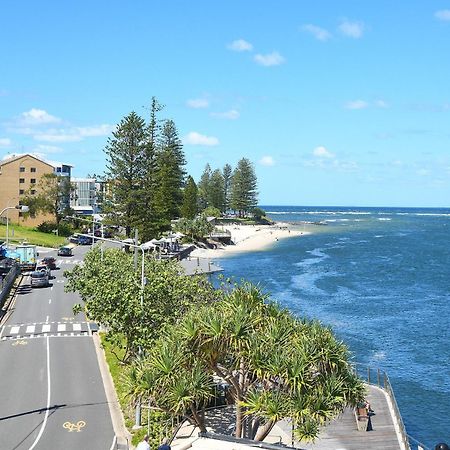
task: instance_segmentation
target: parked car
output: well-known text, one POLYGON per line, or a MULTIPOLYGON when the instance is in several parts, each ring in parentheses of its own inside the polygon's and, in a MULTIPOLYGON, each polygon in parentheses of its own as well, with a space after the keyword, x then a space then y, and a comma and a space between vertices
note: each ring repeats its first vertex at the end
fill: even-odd
POLYGON ((47 272, 45 271, 33 271, 31 274, 31 286, 32 288, 37 287, 45 287, 49 286, 49 276, 47 272))
POLYGON ((69 236, 69 242, 71 243, 78 244, 78 240, 79 238, 78 234, 74 234, 74 235, 69 236))
POLYGON ((72 248, 63 246, 64 247, 60 247, 57 254, 59 255, 57 256, 73 256, 73 253, 72 248))
POLYGON ((47 266, 50 270, 54 270, 57 268, 56 263, 56 261, 54 257, 46 257, 42 259, 42 263, 47 265, 47 266))

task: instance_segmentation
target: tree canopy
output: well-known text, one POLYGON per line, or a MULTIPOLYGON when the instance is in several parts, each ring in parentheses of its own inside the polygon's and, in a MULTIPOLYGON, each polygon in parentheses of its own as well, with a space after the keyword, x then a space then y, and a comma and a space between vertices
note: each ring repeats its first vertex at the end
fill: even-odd
POLYGON ((364 397, 364 386, 354 373, 349 363, 349 354, 345 345, 335 339, 331 331, 317 322, 298 319, 267 298, 257 286, 243 284, 226 293, 222 300, 192 309, 171 327, 167 327, 149 351, 147 358, 135 365, 130 373, 129 386, 133 396, 142 400, 150 400, 155 407, 174 416, 183 416, 202 431, 206 430, 205 416, 202 412, 214 394, 214 375, 228 384, 230 394, 235 406, 235 436, 263 440, 278 420, 291 417, 295 424, 295 432, 298 440, 310 440, 316 437, 321 426, 341 412, 346 405, 354 405, 364 397))
POLYGON ((252 163, 246 158, 242 158, 239 162, 233 173, 231 189, 231 208, 239 213, 239 216, 243 216, 255 207, 257 206, 257 178, 252 163))
POLYGON ((65 273, 68 280, 65 291, 78 291, 85 306, 78 305, 75 310, 85 309, 88 318, 106 326, 111 339, 125 340, 127 358, 138 355, 138 349, 147 349, 158 336, 164 325, 178 320, 192 305, 211 301, 217 294, 203 277, 189 277, 183 274, 180 267, 176 261, 156 260, 151 257, 145 257, 145 288, 141 290, 141 273, 139 264, 139 270, 133 270, 133 256, 116 249, 105 249, 103 253, 96 247, 85 255, 84 265, 76 266, 73 270, 65 273))

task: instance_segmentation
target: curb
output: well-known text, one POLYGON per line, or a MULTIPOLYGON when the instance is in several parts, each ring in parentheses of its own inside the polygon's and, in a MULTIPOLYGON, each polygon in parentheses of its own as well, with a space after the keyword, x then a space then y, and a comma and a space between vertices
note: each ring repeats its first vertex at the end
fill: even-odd
POLYGON ((100 337, 96 332, 92 337, 93 337, 94 344, 101 375, 110 412, 114 432, 117 438, 118 449, 127 449, 131 448, 131 435, 126 428, 123 415, 121 409, 117 396, 114 384, 106 360, 103 349, 101 348, 100 337))

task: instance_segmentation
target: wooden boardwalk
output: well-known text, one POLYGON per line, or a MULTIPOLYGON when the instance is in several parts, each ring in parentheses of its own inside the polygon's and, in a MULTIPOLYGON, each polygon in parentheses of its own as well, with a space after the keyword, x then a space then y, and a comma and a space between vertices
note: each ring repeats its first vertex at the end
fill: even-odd
MULTIPOLYGON (((323 429, 314 443, 308 444, 301 442, 292 442, 292 432, 291 423, 285 420, 278 422, 264 442, 270 444, 282 444, 281 448, 294 448, 306 450, 406 450, 401 441, 400 434, 396 425, 393 411, 389 406, 387 394, 381 389, 375 386, 369 385, 367 398, 374 412, 370 419, 371 423, 371 431, 358 431, 353 410, 348 408, 337 418, 330 423, 323 429)), ((172 446, 173 450, 184 450, 190 448, 225 450, 229 448, 226 443, 219 440, 211 441, 208 445, 202 440, 201 446, 197 436, 197 430, 186 424, 180 429, 172 446)), ((234 412, 232 408, 228 408, 206 411, 208 431, 226 435, 230 435, 234 424, 234 412)), ((247 449, 252 450, 253 446, 239 444, 232 448, 247 449)))
MULTIPOLYGON (((374 413, 370 418, 371 426, 371 431, 358 431, 357 429, 355 416, 353 410, 348 408, 336 419, 323 429, 320 434, 318 439, 312 444, 308 444, 296 442, 294 447, 309 450, 400 450, 404 449, 401 440, 394 424, 394 418, 389 405, 386 393, 380 388, 373 386, 368 386, 369 392, 367 398, 374 413)), ((291 425, 287 422, 282 422, 277 427, 283 437, 291 432, 291 425)), ((276 435, 277 430, 274 429, 272 434, 276 435)), ((287 443, 284 438, 283 443, 287 443)), ((291 441, 288 445, 292 445, 291 441)))

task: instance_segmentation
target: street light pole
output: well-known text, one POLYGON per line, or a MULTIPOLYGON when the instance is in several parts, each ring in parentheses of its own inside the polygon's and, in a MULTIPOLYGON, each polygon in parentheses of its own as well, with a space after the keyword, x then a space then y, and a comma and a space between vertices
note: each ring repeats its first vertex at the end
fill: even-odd
POLYGON ((17 209, 21 211, 22 212, 27 212, 29 211, 29 207, 25 205, 18 205, 16 206, 9 206, 5 208, 0 212, 0 217, 6 210, 6 246, 8 246, 9 238, 9 216, 8 211, 12 209, 17 209))

